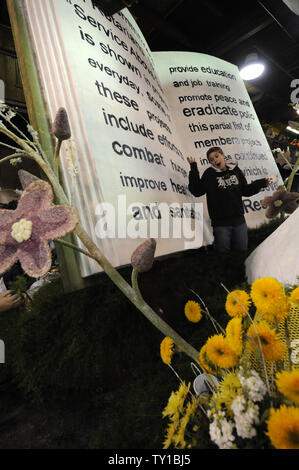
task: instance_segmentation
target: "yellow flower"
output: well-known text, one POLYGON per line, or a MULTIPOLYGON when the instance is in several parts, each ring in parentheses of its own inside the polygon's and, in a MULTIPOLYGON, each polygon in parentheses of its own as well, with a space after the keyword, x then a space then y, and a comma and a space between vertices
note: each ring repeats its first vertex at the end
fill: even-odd
POLYGON ((185 306, 184 311, 186 318, 191 322, 196 323, 200 321, 202 317, 201 308, 199 304, 197 302, 193 301, 188 301, 185 306))
POLYGON ((242 320, 240 317, 236 317, 231 319, 227 325, 226 330, 226 339, 228 343, 229 346, 236 355, 239 356, 242 354, 243 346, 243 337, 242 320))
POLYGON ((188 402, 184 414, 180 420, 180 422, 177 434, 174 438, 175 447, 184 448, 186 447, 185 434, 186 428, 189 422, 191 417, 194 413, 196 410, 198 405, 195 399, 192 399, 192 402, 188 402))
POLYGON ((254 340, 255 346, 250 340, 249 343, 252 349, 261 347, 263 355, 266 360, 272 361, 276 361, 283 358, 286 351, 286 345, 279 338, 276 333, 264 320, 260 322, 250 326, 246 334, 254 340))
POLYGON ((229 346, 227 341, 222 334, 218 335, 215 335, 209 338, 206 344, 206 353, 208 358, 212 363, 221 368, 229 368, 233 367, 237 364, 238 360, 237 355, 233 352, 229 346))
POLYGON ((186 443, 184 439, 185 431, 187 425, 189 420, 188 417, 184 416, 183 416, 180 421, 177 433, 174 437, 173 441, 176 448, 184 448, 186 447, 186 443))
POLYGON ((223 404, 226 408, 229 415, 233 417, 233 413, 231 409, 231 405, 233 401, 236 397, 242 393, 242 386, 236 372, 228 372, 220 383, 217 392, 213 394, 212 400, 214 411, 223 410, 223 404))
POLYGON ((276 379, 276 384, 279 391, 287 398, 292 401, 297 405, 299 405, 299 370, 293 369, 291 372, 287 371, 283 371, 277 374, 276 379))
POLYGON ((178 396, 182 403, 183 404, 189 392, 191 384, 190 381, 187 386, 185 383, 186 382, 181 382, 180 386, 177 392, 178 396))
POLYGON ((171 444, 173 442, 176 431, 178 427, 178 421, 174 421, 176 422, 171 422, 168 426, 166 433, 166 437, 163 443, 163 449, 167 449, 171 444))
POLYGON ((272 408, 270 411, 270 416, 267 422, 268 431, 267 433, 273 446, 277 449, 299 449, 299 408, 293 407, 287 407, 286 405, 282 405, 279 409, 275 410, 272 408))
POLYGON ((199 355, 199 359, 202 366, 208 373, 212 374, 216 374, 217 372, 217 370, 215 366, 213 367, 209 360, 208 360, 206 352, 206 344, 204 344, 201 349, 199 355))
POLYGON ((172 392, 168 401, 168 403, 164 410, 163 409, 162 416, 164 417, 169 416, 172 421, 173 421, 179 418, 179 415, 182 411, 184 406, 184 402, 190 389, 191 383, 189 382, 187 386, 185 383, 186 382, 182 382, 177 392, 172 392))
POLYGON ((264 305, 264 303, 270 302, 273 298, 274 299, 278 300, 283 292, 282 284, 275 279, 270 277, 265 278, 260 278, 254 281, 251 286, 251 297, 254 303, 259 310, 259 304, 264 305))
POLYGON ((257 309, 264 319, 270 322, 278 321, 279 322, 287 317, 289 313, 289 305, 287 296, 285 294, 282 284, 275 279, 270 277, 268 278, 260 278, 253 282, 251 288, 251 297, 257 309))
POLYGON ((169 365, 171 364, 172 354, 173 356, 174 341, 169 337, 165 337, 161 343, 160 346, 160 355, 162 359, 162 360, 165 364, 169 365))
POLYGON ((246 316, 251 303, 249 295, 243 290, 234 290, 227 295, 225 306, 226 311, 229 315, 233 317, 237 316, 238 317, 242 317, 246 316))
POLYGON ((290 307, 289 303, 288 298, 284 293, 279 300, 275 304, 275 300, 268 309, 264 309, 266 310, 260 312, 266 321, 274 323, 275 321, 280 322, 284 320, 289 315, 290 311, 290 307))
POLYGON ((290 301, 299 306, 299 286, 297 287, 293 290, 291 291, 289 299, 290 301))
POLYGON ((180 399, 177 394, 177 392, 171 392, 167 405, 164 409, 162 413, 163 418, 164 417, 169 416, 169 418, 173 421, 175 421, 179 416, 179 409, 181 404, 180 399))

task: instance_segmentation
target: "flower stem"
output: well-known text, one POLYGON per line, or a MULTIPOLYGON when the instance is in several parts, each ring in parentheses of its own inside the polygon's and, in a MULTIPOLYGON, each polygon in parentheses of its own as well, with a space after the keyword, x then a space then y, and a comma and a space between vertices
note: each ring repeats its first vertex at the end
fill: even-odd
POLYGON ((139 288, 138 281, 138 276, 139 272, 137 268, 133 267, 132 273, 131 276, 132 286, 138 298, 141 300, 143 299, 139 288))
POLYGON ((205 308, 205 312, 212 323, 215 329, 217 334, 219 334, 219 331, 217 330, 217 326, 224 335, 225 335, 225 331, 224 330, 221 326, 210 313, 204 302, 198 294, 192 289, 189 290, 195 294, 193 295, 196 295, 202 303, 205 308))
POLYGON ((70 242, 68 242, 62 239, 55 239, 55 243, 57 242, 63 245, 81 253, 97 261, 97 259, 93 256, 86 250, 80 248, 76 245, 70 242))
POLYGON ((26 153, 24 152, 17 152, 15 153, 10 155, 0 160, 0 164, 5 163, 3 162, 8 161, 14 158, 21 157, 33 158, 26 153))
POLYGON ((289 319, 285 318, 285 335, 287 348, 288 352, 289 362, 289 368, 290 372, 292 368, 291 351, 290 338, 290 334, 288 324, 288 320, 289 319))
POLYGON ((59 182, 59 156, 62 143, 62 140, 60 139, 58 139, 55 149, 53 166, 54 168, 54 172, 59 182))
POLYGON ((288 179, 287 188, 286 188, 288 192, 291 192, 292 185, 294 177, 296 172, 299 167, 299 157, 298 157, 295 163, 291 173, 288 179))
POLYGON ((134 285, 134 288, 129 284, 111 264, 90 237, 79 222, 76 227, 73 233, 79 238, 87 249, 90 256, 97 261, 112 281, 123 293, 152 324, 166 336, 171 337, 176 345, 199 365, 199 352, 188 343, 184 339, 153 311, 149 305, 144 300, 137 285, 137 280, 138 274, 136 269, 132 275, 132 281, 134 285))

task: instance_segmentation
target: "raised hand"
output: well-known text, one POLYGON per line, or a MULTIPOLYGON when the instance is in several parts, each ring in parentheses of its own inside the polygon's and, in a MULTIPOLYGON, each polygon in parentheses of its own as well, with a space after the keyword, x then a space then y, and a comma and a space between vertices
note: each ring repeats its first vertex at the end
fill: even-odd
POLYGON ((19 295, 15 294, 11 294, 11 291, 8 290, 0 294, 0 312, 3 312, 17 307, 22 303, 23 299, 19 295))

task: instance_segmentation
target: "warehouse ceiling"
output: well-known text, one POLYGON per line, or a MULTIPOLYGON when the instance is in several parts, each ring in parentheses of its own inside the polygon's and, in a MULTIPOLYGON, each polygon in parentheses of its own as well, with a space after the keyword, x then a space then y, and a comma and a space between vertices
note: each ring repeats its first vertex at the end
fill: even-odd
MULTIPOLYGON (((299 117, 290 105, 291 83, 293 79, 299 78, 299 17, 286 3, 291 3, 299 10, 299 0, 252 0, 245 2, 229 0, 151 0, 92 0, 104 9, 119 11, 126 3, 136 20, 152 51, 194 51, 212 55, 228 61, 240 67, 249 53, 257 52, 266 65, 266 70, 261 78, 246 83, 259 118, 268 122, 295 120, 299 117)), ((0 4, 0 22, 2 28, 9 27, 9 19, 6 9, 6 2, 2 0, 0 4)), ((12 49, 6 52, 13 53, 12 49)))
MULTIPOLYGON (((295 120, 298 116, 290 105, 291 83, 293 79, 299 78, 299 17, 281 0, 252 0, 244 2, 228 0, 224 2, 220 0, 140 0, 130 8, 151 49, 155 51, 194 51, 212 55, 228 61, 240 67, 249 53, 256 52, 266 65, 266 70, 261 78, 246 83, 247 87, 256 110, 261 120, 270 121, 282 121, 295 120)), ((299 0, 288 1, 296 6, 299 14, 299 0)))

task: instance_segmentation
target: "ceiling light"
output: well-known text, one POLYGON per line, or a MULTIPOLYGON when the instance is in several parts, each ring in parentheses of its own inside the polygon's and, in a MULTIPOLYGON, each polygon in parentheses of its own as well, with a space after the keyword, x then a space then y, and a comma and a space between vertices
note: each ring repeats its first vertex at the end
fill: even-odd
POLYGON ((261 62, 258 57, 257 53, 252 53, 247 56, 244 64, 240 71, 240 75, 243 80, 251 80, 255 79, 261 75, 264 71, 265 67, 261 62))

